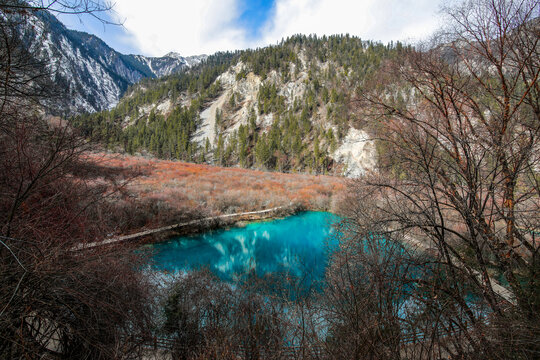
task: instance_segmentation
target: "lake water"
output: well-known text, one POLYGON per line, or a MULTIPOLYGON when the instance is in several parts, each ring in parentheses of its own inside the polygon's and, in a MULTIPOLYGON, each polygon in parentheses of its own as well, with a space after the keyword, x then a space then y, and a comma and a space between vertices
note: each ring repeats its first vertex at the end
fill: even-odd
POLYGON ((339 220, 338 216, 325 212, 304 212, 283 219, 261 222, 249 223, 248 226, 207 232, 199 235, 175 238, 169 241, 152 245, 154 252, 153 259, 153 267, 158 270, 174 273, 207 267, 224 280, 230 280, 240 275, 255 271, 258 276, 282 274, 299 278, 308 283, 322 279, 325 271, 328 251, 336 243, 331 234, 335 231, 331 225, 339 220))

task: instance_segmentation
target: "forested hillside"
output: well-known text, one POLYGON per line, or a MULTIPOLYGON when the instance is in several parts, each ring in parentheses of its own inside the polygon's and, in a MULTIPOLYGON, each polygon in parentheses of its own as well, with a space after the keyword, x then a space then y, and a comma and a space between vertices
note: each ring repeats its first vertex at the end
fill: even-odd
POLYGON ((385 45, 366 41, 347 35, 324 37, 298 35, 284 40, 279 45, 232 53, 217 53, 189 71, 159 79, 147 79, 131 87, 113 110, 76 117, 73 122, 87 137, 100 141, 109 148, 130 153, 148 152, 161 158, 229 166, 253 167, 272 170, 348 174, 360 173, 374 166, 375 146, 362 129, 362 125, 356 113, 355 94, 378 69, 383 61, 399 56, 403 49, 402 43, 385 45))

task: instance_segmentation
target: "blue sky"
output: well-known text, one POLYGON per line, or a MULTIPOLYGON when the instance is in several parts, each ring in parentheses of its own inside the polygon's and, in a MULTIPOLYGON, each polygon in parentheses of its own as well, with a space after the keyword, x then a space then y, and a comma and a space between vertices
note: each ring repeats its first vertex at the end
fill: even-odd
POLYGON ((241 14, 238 20, 239 25, 247 29, 248 30, 248 34, 252 39, 256 39, 262 35, 261 32, 263 26, 270 16, 274 4, 274 0, 243 0, 241 3, 241 14))
MULTIPOLYGON (((58 15, 56 15, 58 19, 64 23, 68 28, 76 30, 82 31, 96 35, 106 42, 109 46, 122 53, 128 54, 129 53, 140 54, 141 50, 132 39, 132 37, 127 30, 122 26, 106 24, 90 16, 58 15)), ((100 18, 117 24, 118 22, 115 16, 110 14, 99 14, 100 18)))
POLYGON ((97 35, 115 49, 123 53, 133 53, 160 57, 171 50, 184 55, 210 54, 216 51, 243 49, 273 44, 285 37, 300 33, 306 34, 329 35, 339 33, 348 33, 362 38, 387 42, 391 40, 414 42, 428 37, 441 24, 437 13, 442 0, 175 0, 115 0, 114 12, 102 15, 107 20, 123 24, 123 26, 106 25, 90 17, 63 16, 59 17, 68 27, 97 35))

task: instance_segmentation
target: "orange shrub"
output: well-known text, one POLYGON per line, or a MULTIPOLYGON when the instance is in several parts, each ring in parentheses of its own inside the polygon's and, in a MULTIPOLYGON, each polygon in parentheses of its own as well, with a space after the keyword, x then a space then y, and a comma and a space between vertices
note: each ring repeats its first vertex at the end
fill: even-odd
MULTIPOLYGON (((216 214, 257 210, 294 203, 303 205, 306 209, 317 210, 329 210, 335 207, 336 200, 346 188, 344 179, 330 176, 317 176, 302 174, 288 174, 245 169, 216 167, 207 165, 178 162, 115 154, 88 154, 90 160, 99 161, 100 165, 128 173, 133 172, 141 174, 126 186, 132 198, 138 198, 142 201, 154 201, 153 213, 159 218, 147 221, 153 222, 164 222, 159 219, 171 219, 168 215, 160 212, 182 212, 195 209, 200 213, 216 214)), ((105 182, 106 178, 99 178, 99 182, 105 182)))

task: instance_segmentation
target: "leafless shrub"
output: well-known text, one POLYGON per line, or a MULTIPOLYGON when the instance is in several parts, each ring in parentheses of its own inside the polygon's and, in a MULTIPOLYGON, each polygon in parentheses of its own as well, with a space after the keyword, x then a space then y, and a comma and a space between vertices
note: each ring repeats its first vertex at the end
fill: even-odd
POLYGON ((82 156, 90 147, 63 121, 42 116, 42 104, 55 95, 50 86, 49 72, 43 63, 36 61, 19 37, 16 26, 28 20, 32 13, 42 7, 55 6, 58 11, 73 13, 90 12, 102 2, 36 2, 2 1, 0 7, 0 153, 0 357, 8 359, 51 358, 135 358, 139 356, 141 345, 149 335, 152 324, 153 301, 149 294, 153 287, 137 268, 144 262, 144 258, 124 247, 98 248, 81 253, 72 250, 75 245, 104 237, 111 228, 99 221, 106 206, 106 199, 114 193, 119 193, 126 178, 119 179, 117 174, 101 174, 114 180, 110 185, 96 179, 94 167, 82 156))
POLYGON ((533 358, 538 356, 538 326, 531 326, 531 318, 538 324, 538 276, 539 250, 536 234, 540 229, 536 212, 540 197, 537 168, 540 130, 538 79, 539 75, 537 1, 478 1, 466 1, 446 10, 450 20, 442 38, 421 51, 405 49, 399 58, 387 63, 374 91, 363 93, 364 111, 381 120, 377 136, 388 151, 380 163, 380 172, 366 177, 355 185, 347 209, 360 233, 374 232, 389 237, 399 236, 425 250, 432 249, 436 259, 419 287, 432 295, 430 299, 416 294, 426 325, 437 324, 436 331, 424 331, 420 345, 426 356, 442 356, 458 358, 533 358), (503 278, 512 294, 503 301, 501 292, 493 282, 493 277, 503 278), (392 95, 398 85, 411 95, 406 103, 395 102, 392 95), (504 343, 500 339, 511 334, 516 337, 504 343), (507 324, 506 332, 500 324, 507 324))
POLYGON ((285 345, 287 324, 285 320, 283 302, 269 296, 269 289, 274 282, 263 281, 253 275, 233 285, 223 282, 207 270, 201 270, 182 275, 176 280, 169 291, 164 308, 165 322, 163 329, 166 335, 172 336, 174 341, 171 349, 173 356, 183 359, 215 358, 226 359, 235 359, 239 354, 248 359, 281 359, 281 349, 285 345))

